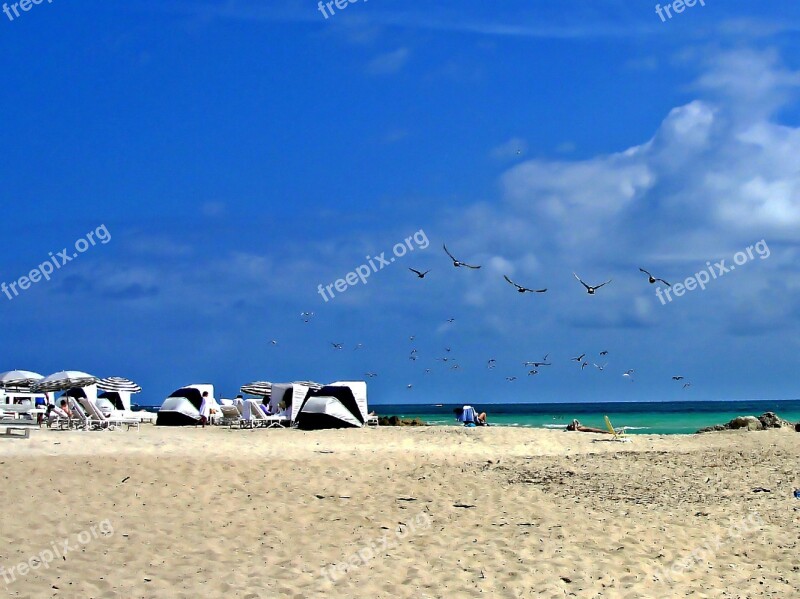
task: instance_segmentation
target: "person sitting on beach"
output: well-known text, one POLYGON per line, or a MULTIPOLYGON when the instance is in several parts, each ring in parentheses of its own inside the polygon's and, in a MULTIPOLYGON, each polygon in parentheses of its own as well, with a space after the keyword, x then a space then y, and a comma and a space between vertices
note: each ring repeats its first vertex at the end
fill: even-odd
POLYGON ((587 432, 592 433, 610 434, 609 430, 597 429, 599 428, 586 427, 580 424, 580 422, 575 418, 566 428, 567 431, 587 432))
POLYGON ((474 421, 477 426, 489 426, 486 420, 487 420, 487 416, 485 412, 482 412, 476 416, 475 421, 474 421))
POLYGON ((70 409, 66 400, 62 399, 60 402, 60 409, 65 413, 68 418, 72 418, 72 413, 70 409))

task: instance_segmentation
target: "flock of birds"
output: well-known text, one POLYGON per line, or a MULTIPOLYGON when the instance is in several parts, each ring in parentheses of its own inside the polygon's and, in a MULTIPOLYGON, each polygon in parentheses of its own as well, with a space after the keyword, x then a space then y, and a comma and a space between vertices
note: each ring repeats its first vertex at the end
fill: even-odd
MULTIPOLYGON (((577 364, 581 371, 592 365, 598 372, 604 372, 609 362, 597 363, 609 355, 608 350, 601 350, 598 355, 598 361, 589 361, 585 352, 573 357, 569 361, 577 364)), ((550 354, 546 354, 541 360, 525 361, 521 364, 527 371, 527 376, 535 376, 540 374, 542 368, 552 366, 553 362, 548 360, 550 354)), ((445 347, 443 356, 437 357, 436 361, 440 362, 454 371, 463 368, 453 356, 451 347, 445 347)), ((448 250, 447 246, 443 243, 443 249, 452 262, 454 268, 465 268, 475 270, 481 269, 481 265, 471 264, 458 259, 448 250)), ((503 275, 506 282, 515 288, 518 293, 547 293, 547 288, 537 289, 521 285, 514 281, 508 275, 503 275)), ((611 283, 612 279, 596 285, 589 285, 573 272, 574 277, 579 281, 588 295, 595 295, 598 290, 611 283)), ((655 276, 643 268, 638 269, 645 275, 650 284, 662 283, 668 287, 672 285, 662 278, 655 276)), ((672 380, 682 384, 683 389, 691 388, 691 383, 685 380, 685 376, 675 375, 672 380)), ((412 268, 408 269, 419 279, 425 279, 432 270, 423 271, 412 268)), ((314 312, 304 311, 300 315, 304 323, 309 323, 315 316, 314 312)), ((420 356, 417 348, 412 348, 408 357, 409 361, 416 362, 420 356)), ((621 376, 634 383, 634 369, 627 369, 621 376)), ((331 342, 330 346, 335 351, 345 351, 345 343, 331 342)), ((487 369, 494 370, 497 365, 497 361, 494 357, 487 360, 487 369)), ((377 377, 378 373, 372 371, 364 373, 365 377, 371 379, 377 377)), ((506 376, 505 381, 512 382, 518 380, 517 376, 506 376)), ((359 342, 353 349, 358 351, 365 346, 359 342)), ((445 323, 451 324, 455 322, 455 318, 448 318, 445 323)), ((417 337, 412 335, 408 340, 413 343, 417 337)), ((406 389, 413 390, 413 384, 407 384, 406 389)), ((433 369, 425 368, 424 373, 429 374, 433 369)), ((277 340, 272 340, 271 345, 278 345, 277 340)))

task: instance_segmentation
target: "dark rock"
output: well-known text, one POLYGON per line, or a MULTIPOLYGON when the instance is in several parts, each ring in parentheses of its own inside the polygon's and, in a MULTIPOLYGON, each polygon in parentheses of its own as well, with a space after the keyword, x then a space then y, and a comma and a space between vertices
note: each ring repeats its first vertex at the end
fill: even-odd
POLYGON ((759 419, 753 416, 740 416, 730 421, 726 426, 726 428, 736 430, 740 429, 753 430, 762 430, 763 426, 759 419))
POLYGON ((791 423, 778 417, 775 413, 771 412, 766 412, 758 418, 762 425, 764 429, 777 428, 792 427, 791 423))

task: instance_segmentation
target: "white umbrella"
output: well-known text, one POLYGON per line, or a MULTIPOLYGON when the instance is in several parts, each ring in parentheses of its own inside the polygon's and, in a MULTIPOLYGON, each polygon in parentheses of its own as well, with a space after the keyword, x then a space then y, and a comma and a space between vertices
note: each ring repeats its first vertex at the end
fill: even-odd
POLYGON ((84 372, 76 371, 62 371, 50 375, 38 381, 32 385, 32 390, 43 392, 50 392, 67 390, 76 387, 86 387, 95 384, 98 380, 98 378, 84 372))
POLYGON ((121 377, 109 377, 98 380, 97 383, 98 388, 104 391, 115 392, 139 393, 142 390, 140 386, 131 380, 121 377))
POLYGON ((42 375, 31 371, 17 370, 14 370, 0 373, 0 388, 13 388, 30 387, 32 383, 42 379, 42 375))
POLYGON ((294 381, 293 384, 305 386, 312 390, 318 390, 322 389, 323 385, 312 381, 294 381))

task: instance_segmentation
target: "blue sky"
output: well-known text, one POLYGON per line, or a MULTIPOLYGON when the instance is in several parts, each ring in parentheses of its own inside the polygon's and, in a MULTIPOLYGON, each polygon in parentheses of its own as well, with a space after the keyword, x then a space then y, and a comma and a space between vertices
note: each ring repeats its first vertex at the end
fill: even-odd
POLYGON ((796 397, 800 216, 799 7, 788 0, 766 3, 708 0, 662 23, 651 2, 577 1, 435 2, 359 1, 325 19, 311 0, 278 1, 77 3, 52 0, 9 20, 0 12, 0 50, 3 78, 0 176, 5 246, 0 281, 11 283, 103 223, 112 236, 11 300, 0 294, 4 338, 0 369, 76 370, 135 378, 145 389, 140 401, 155 404, 180 385, 211 381, 225 397, 249 380, 360 379, 370 371, 370 401, 379 402, 682 400, 796 397), (675 283, 764 239, 771 253, 662 306, 639 266, 675 283), (430 242, 326 303, 316 292, 421 229, 430 242), (454 269, 441 249, 443 241, 458 257, 484 265, 480 271, 454 269), (590 298, 572 276, 574 270, 589 282, 614 281, 590 298), (554 365, 530 377, 522 363, 548 354, 554 365), (548 293, 522 296, 503 281, 503 274, 548 293), (568 358, 586 352, 591 365, 583 371, 568 358), (407 267, 433 270, 424 281, 416 280, 407 267), (669 379, 677 373, 693 383, 686 391, 669 379), (316 313, 308 324, 299 317, 304 310, 316 313), (635 383, 620 376, 632 367, 635 383))

